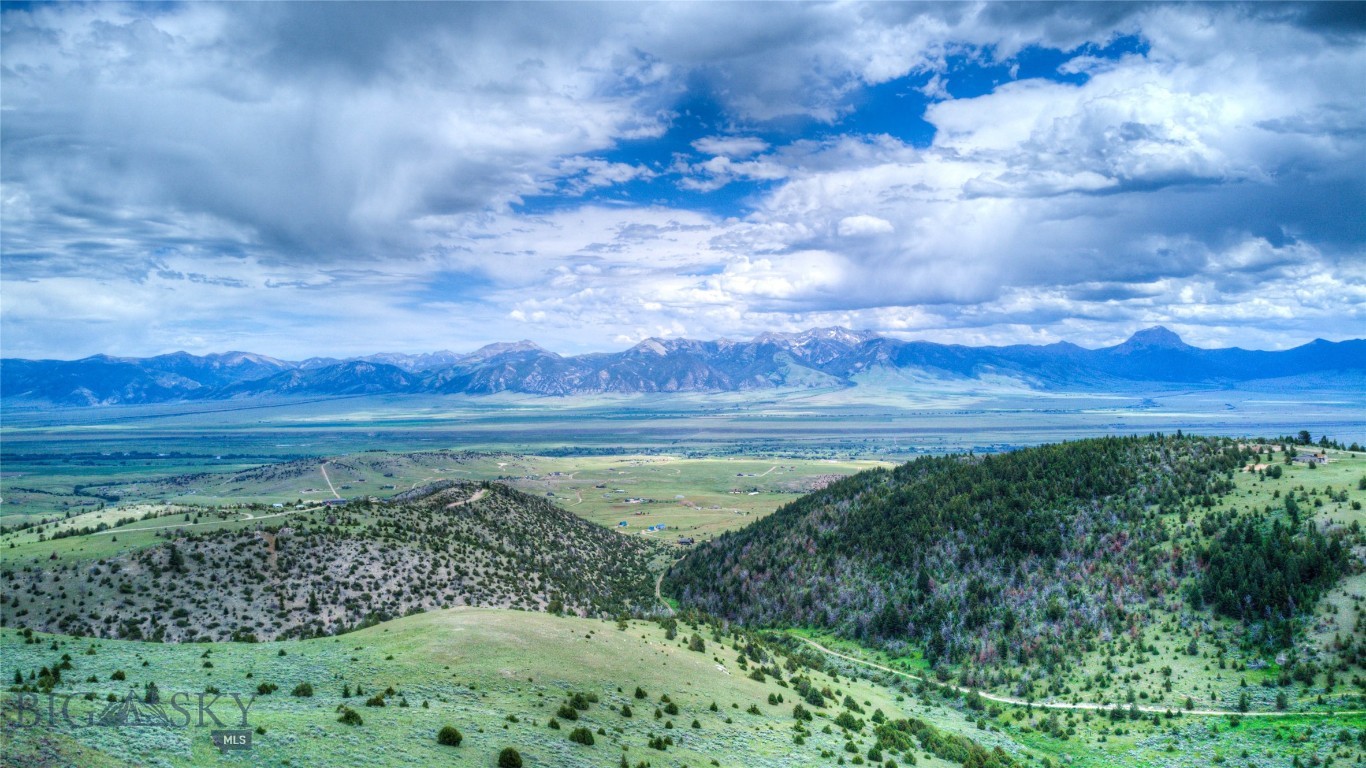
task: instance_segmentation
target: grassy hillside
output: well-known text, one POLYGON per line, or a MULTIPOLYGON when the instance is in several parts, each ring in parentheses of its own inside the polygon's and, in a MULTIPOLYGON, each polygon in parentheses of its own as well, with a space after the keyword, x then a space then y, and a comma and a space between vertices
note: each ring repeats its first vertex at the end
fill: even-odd
POLYGON ((1363 760, 1363 716, 1215 718, 1175 714, 1138 718, 985 703, 952 691, 886 675, 815 652, 803 644, 724 630, 714 624, 628 620, 620 623, 520 611, 460 608, 410 616, 337 637, 257 643, 157 643, 79 638, 0 629, 0 679, 22 678, 0 697, 0 717, 33 723, 33 712, 20 713, 18 698, 53 688, 58 721, 0 730, 0 762, 8 766, 377 766, 452 765, 491 768, 504 748, 517 749, 527 767, 609 768, 613 766, 763 768, 852 765, 1009 768, 1149 766, 1201 768, 1220 763, 1276 768, 1363 760), (232 695, 242 699, 254 743, 251 751, 219 753, 210 742, 213 718, 187 723, 174 702, 196 717, 200 692, 226 728, 240 727, 242 717, 232 695), (115 704, 148 713, 149 683, 170 723, 161 727, 85 727, 85 718, 115 704), (436 736, 446 726, 460 731, 460 746, 442 746, 436 736), (593 736, 591 746, 571 739, 580 727, 593 736), (60 715, 67 696, 71 724, 60 715))
MULTIPOLYGON (((1277 454, 1272 472, 1241 472, 1268 459, 1225 440, 1154 437, 1079 441, 984 458, 964 456, 917 460, 892 471, 866 472, 788 505, 763 521, 700 548, 670 571, 664 588, 687 604, 756 626, 806 626, 882 649, 890 659, 969 685, 1030 698, 1157 703, 1181 708, 1185 701, 1226 708, 1306 705, 1360 695, 1362 626, 1339 626, 1333 643, 1316 643, 1315 605, 1360 566, 1352 550, 1361 545, 1360 526, 1343 523, 1366 496, 1356 485, 1366 466, 1359 456, 1334 452, 1334 463, 1311 469, 1277 454)), ((1353 605, 1362 598, 1354 591, 1341 602, 1353 605)))
MULTIPOLYGON (((57 692, 99 692, 92 702, 78 696, 69 707, 75 719, 105 706, 107 696, 144 698, 151 682, 173 724, 182 719, 168 705, 174 692, 220 691, 223 698, 214 709, 228 728, 241 722, 232 692, 246 699, 263 689, 247 712, 255 743, 251 752, 219 754, 209 742, 209 727, 113 728, 44 727, 28 730, 6 729, 5 765, 42 765, 67 760, 83 765, 326 765, 330 766, 493 765, 503 747, 516 747, 528 766, 618 766, 623 756, 630 766, 787 766, 828 764, 863 756, 877 743, 869 719, 879 710, 889 721, 913 714, 947 728, 969 730, 972 721, 948 706, 926 707, 883 685, 811 669, 751 676, 760 664, 740 661, 744 646, 771 667, 782 667, 782 659, 704 626, 634 621, 620 623, 493 609, 450 609, 409 617, 338 637, 264 643, 161 644, 34 635, 32 643, 15 630, 0 631, 0 674, 8 682, 17 670, 26 679, 71 657, 57 692), (798 678, 832 695, 819 706, 807 703, 811 721, 793 718, 798 678), (834 724, 846 698, 860 712, 857 732, 834 724), (437 744, 438 731, 449 724, 463 735, 458 748, 437 744), (570 740, 575 728, 588 728, 592 746, 570 740), (343 706, 359 714, 360 724, 340 723, 343 706), (291 695, 306 682, 312 695, 291 695)), ((1003 733, 983 733, 978 739, 1017 752, 1023 749, 1003 733)), ((955 764, 921 752, 917 765, 939 768, 955 764)), ((13 687, 5 697, 6 717, 15 718, 13 687)))
POLYGON ((653 606, 652 543, 618 535, 538 498, 498 485, 455 484, 402 501, 313 508, 227 527, 175 528, 155 519, 140 535, 156 542, 129 551, 88 553, 76 543, 83 539, 117 544, 118 532, 57 540, 69 548, 33 562, 7 558, 1 574, 9 595, 0 614, 6 625, 99 637, 147 638, 170 641, 279 638, 321 635, 422 610, 463 605, 512 607, 607 616, 653 606))

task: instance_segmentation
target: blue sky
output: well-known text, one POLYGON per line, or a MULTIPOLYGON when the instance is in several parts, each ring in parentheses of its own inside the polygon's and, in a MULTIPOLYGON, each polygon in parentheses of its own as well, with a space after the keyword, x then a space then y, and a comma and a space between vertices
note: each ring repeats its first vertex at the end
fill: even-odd
POLYGON ((48 357, 242 349, 285 357, 470 348, 525 337, 562 352, 620 349, 650 336, 730 337, 837 324, 903 337, 962 343, 1113 343, 1139 328, 1164 323, 1197 345, 1272 348, 1366 335, 1366 20, 1363 4, 510 4, 98 4, 4 4, 0 56, 0 338, 5 356, 48 357))

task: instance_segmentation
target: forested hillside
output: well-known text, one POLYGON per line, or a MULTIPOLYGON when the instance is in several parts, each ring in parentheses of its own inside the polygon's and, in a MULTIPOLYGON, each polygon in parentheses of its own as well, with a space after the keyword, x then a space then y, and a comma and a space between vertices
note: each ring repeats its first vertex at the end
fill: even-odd
POLYGON ((354 503, 344 507, 311 510, 263 521, 258 527, 203 532, 167 531, 166 543, 96 563, 55 557, 42 565, 4 570, 4 624, 75 635, 180 641, 201 640, 256 640, 323 635, 419 611, 452 606, 510 607, 608 617, 654 605, 649 542, 621 536, 535 497, 502 486, 448 483, 383 504, 354 503))
POLYGON ((799 625, 832 629, 842 635, 900 650, 908 643, 923 651, 929 663, 1038 664, 1051 668, 1086 650, 1089 643, 1125 634, 1135 637, 1187 599, 1246 622, 1261 643, 1286 642, 1295 614, 1304 610, 1348 567, 1347 530, 1323 532, 1278 508, 1231 514, 1202 514, 1234 488, 1233 474, 1256 456, 1229 440, 1152 436, 1084 440, 983 457, 964 455, 918 459, 895 469, 863 472, 788 505, 762 521, 699 548, 671 570, 665 586, 685 604, 757 626, 799 625))

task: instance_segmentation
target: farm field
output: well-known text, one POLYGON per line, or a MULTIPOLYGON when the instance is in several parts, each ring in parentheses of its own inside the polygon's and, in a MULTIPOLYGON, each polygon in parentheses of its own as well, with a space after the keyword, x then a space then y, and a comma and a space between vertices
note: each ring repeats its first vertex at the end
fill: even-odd
MULTIPOLYGON (((203 472, 234 472, 288 461, 348 455, 378 449, 398 453, 450 450, 577 459, 559 465, 541 461, 534 473, 571 472, 590 456, 891 461, 953 451, 989 452, 1066 439, 1182 429, 1213 435, 1279 435, 1305 429, 1347 442, 1366 442, 1366 390, 1321 391, 1308 401, 1291 379, 1283 387, 1254 390, 1196 389, 1078 394, 980 388, 964 391, 909 389, 875 381, 855 388, 696 395, 546 398, 525 396, 369 397, 55 409, 0 403, 0 514, 6 524, 127 499, 94 495, 92 488, 116 484, 123 487, 203 472)), ((320 475, 303 486, 278 489, 302 496, 302 488, 323 488, 320 475)), ((231 485, 205 496, 205 503, 217 503, 231 485)), ((376 482, 367 492, 380 493, 389 482, 376 482)))
POLYGON ((525 456, 501 469, 522 468, 527 474, 503 478, 511 485, 525 491, 553 498, 562 506, 591 521, 621 530, 667 540, 679 535, 701 539, 750 523, 799 495, 817 489, 833 479, 876 466, 885 466, 887 462, 863 460, 808 460, 781 458, 684 458, 664 456, 546 458, 525 456), (659 526, 667 526, 653 532, 646 529, 659 526))
POLYGON ((77 487, 51 485, 49 498, 12 494, 0 523, 8 527, 38 519, 59 520, 53 525, 0 538, 22 544, 63 531, 105 525, 128 532, 165 528, 178 522, 168 516, 203 507, 197 526, 216 526, 289 516, 302 504, 307 508, 332 498, 388 497, 439 481, 495 480, 550 500, 591 521, 631 534, 702 538, 743 525, 836 478, 888 462, 868 460, 766 458, 685 458, 666 454, 550 457, 495 453, 437 452, 401 453, 375 451, 337 457, 297 460, 236 471, 104 480, 77 487), (254 505, 252 509, 228 511, 228 507, 254 505))

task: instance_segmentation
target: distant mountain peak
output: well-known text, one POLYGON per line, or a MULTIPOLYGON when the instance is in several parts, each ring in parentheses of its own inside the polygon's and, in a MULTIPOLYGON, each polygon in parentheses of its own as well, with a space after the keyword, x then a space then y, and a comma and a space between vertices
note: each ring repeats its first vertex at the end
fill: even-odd
POLYGON ((812 328, 799 335, 800 338, 809 339, 823 339, 852 344, 856 344, 877 337, 876 333, 866 330, 854 330, 841 326, 832 326, 823 328, 812 328))
MULTIPOLYGON (((239 351, 230 351, 225 353, 205 355, 206 359, 214 360, 229 365, 239 365, 247 363, 283 368, 287 367, 289 364, 270 356, 255 353, 239 351)), ((177 353, 189 358, 194 357, 185 353, 177 353)))
POLYGON ((630 352, 644 353, 648 353, 660 356, 664 356, 670 351, 672 346, 668 340, 662 339, 655 337, 650 337, 641 341, 631 348, 630 352))
POLYGON ((1181 349, 1189 347, 1179 335, 1165 327, 1158 325, 1135 332, 1122 346, 1129 347, 1181 349))
POLYGON ((854 330, 841 326, 832 326, 821 328, 813 328, 795 333, 765 332, 755 337, 754 342, 759 343, 781 341, 802 344, 817 340, 829 341, 853 346, 877 337, 875 332, 864 330, 854 330))
POLYGON ((469 360, 484 360, 505 354, 524 352, 537 352, 553 356, 557 356, 532 341, 524 339, 516 342, 500 342, 487 345, 471 353, 464 359, 469 360))

